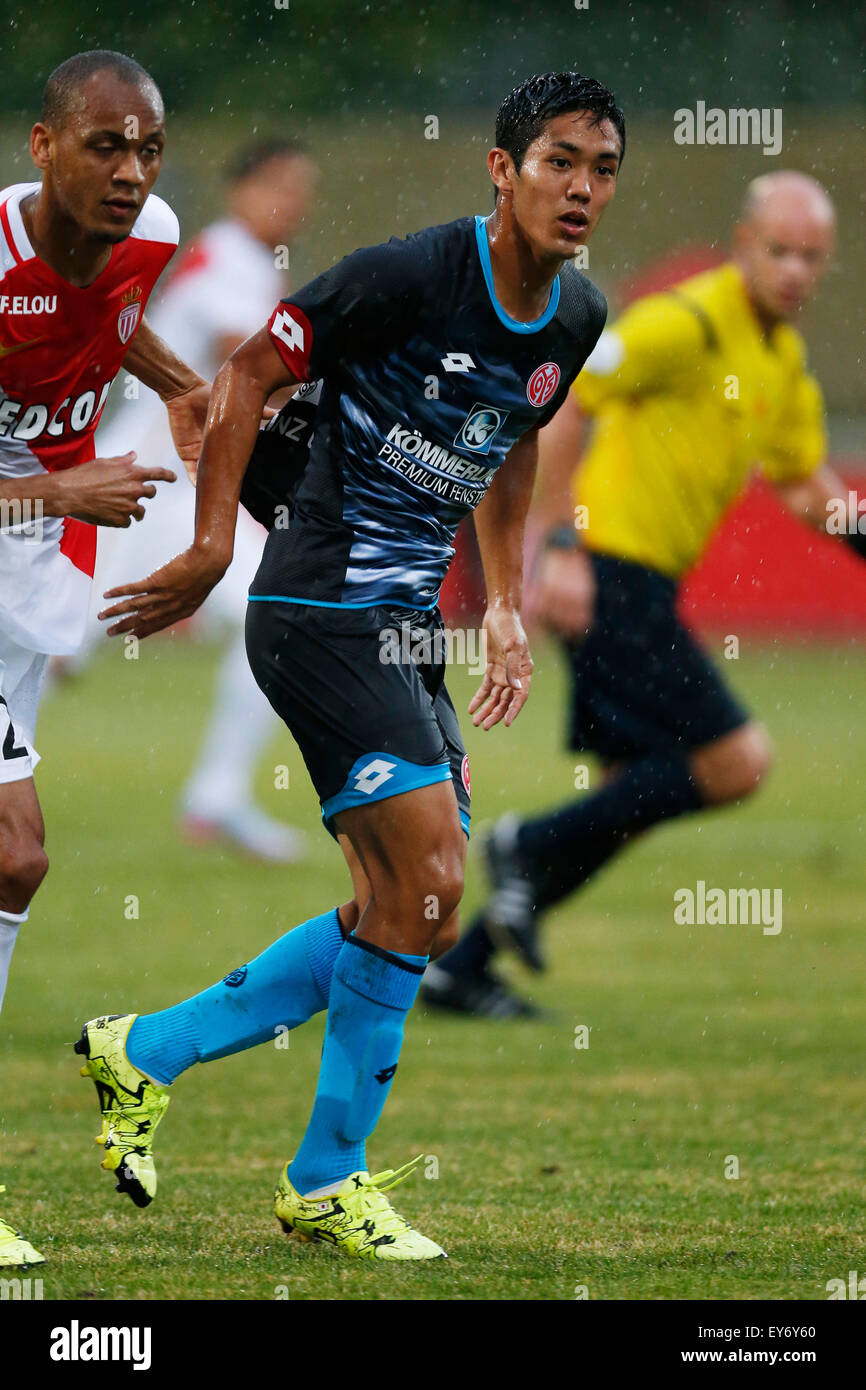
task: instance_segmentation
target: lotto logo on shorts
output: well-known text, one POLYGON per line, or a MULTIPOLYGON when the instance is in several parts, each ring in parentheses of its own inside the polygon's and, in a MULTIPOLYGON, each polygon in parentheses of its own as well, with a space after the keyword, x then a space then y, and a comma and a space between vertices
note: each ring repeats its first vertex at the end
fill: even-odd
POLYGON ((357 773, 355 779, 355 790, 366 794, 370 794, 375 791, 391 778, 396 768, 396 764, 380 759, 374 759, 357 773))
POLYGON ((555 362, 548 362, 537 368, 530 378, 526 390, 528 400, 535 407, 541 407, 549 401, 557 389, 560 379, 560 368, 555 362))

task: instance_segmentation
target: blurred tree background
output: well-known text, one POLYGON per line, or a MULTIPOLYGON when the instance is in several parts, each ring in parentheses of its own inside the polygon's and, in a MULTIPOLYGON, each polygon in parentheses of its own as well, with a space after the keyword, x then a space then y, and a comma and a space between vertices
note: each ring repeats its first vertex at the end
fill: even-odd
POLYGON ((340 0, 216 0, 151 0, 144 6, 125 8, 107 0, 27 4, 3 2, 2 13, 6 57, 0 104, 5 111, 31 112, 44 78, 62 53, 108 45, 129 51, 158 75, 172 110, 207 112, 226 101, 250 113, 273 101, 286 117, 418 110, 434 94, 452 111, 496 104, 505 89, 533 70, 572 65, 592 72, 615 89, 625 105, 651 113, 679 105, 690 90, 710 93, 720 105, 843 104, 862 102, 864 91, 863 40, 866 29, 862 8, 813 0, 771 0, 734 7, 660 3, 656 0, 593 0, 583 9, 570 0, 526 4, 524 0, 431 0, 418 6, 395 0, 355 4, 340 0))
POLYGON ((291 258, 295 284, 358 245, 491 206, 485 159, 498 103, 510 87, 534 71, 575 66, 610 85, 627 114, 629 144, 618 195, 590 248, 590 272, 615 303, 619 281, 679 245, 725 246, 747 179, 774 168, 799 167, 824 181, 840 209, 838 260, 802 326, 834 416, 837 446, 863 449, 850 424, 866 411, 862 367, 864 322, 860 286, 866 278, 863 170, 866 165, 866 16, 862 8, 809 0, 766 0, 759 5, 713 7, 653 0, 592 0, 582 9, 572 0, 430 0, 417 6, 392 0, 353 4, 340 0, 156 0, 135 8, 94 0, 30 4, 0 0, 5 78, 0 86, 0 147, 4 183, 31 177, 27 140, 49 71, 71 53, 93 47, 120 48, 150 69, 164 91, 170 138, 158 191, 178 209, 186 239, 220 210, 221 168, 229 150, 255 133, 289 133, 306 141, 323 171, 316 215, 291 258), (679 146, 673 141, 674 111, 700 101, 716 107, 781 108, 783 115, 783 152, 772 158, 754 146, 679 146), (438 118, 438 140, 425 139, 425 117, 438 118))

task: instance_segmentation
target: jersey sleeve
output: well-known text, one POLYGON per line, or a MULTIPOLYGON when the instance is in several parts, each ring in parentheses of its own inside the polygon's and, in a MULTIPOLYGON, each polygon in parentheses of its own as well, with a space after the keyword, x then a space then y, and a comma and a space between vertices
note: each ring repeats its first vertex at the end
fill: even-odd
POLYGON ((572 374, 563 380, 548 405, 539 418, 536 428, 544 428, 556 414, 563 404, 574 384, 579 373, 585 369, 585 365, 596 347, 603 332, 607 315, 607 302, 603 294, 594 286, 590 286, 591 293, 587 298, 587 312, 582 323, 580 332, 581 352, 572 374))
POLYGON ((660 392, 680 386, 697 370, 706 344, 706 331, 697 315, 673 295, 658 294, 644 298, 629 308, 610 329, 604 330, 574 385, 574 391, 582 410, 593 415, 607 402, 614 399, 660 392))
POLYGON ((414 241, 394 238, 384 245, 358 250, 278 304, 268 323, 271 341, 287 367, 299 381, 310 381, 328 375, 340 361, 352 360, 389 347, 411 329, 430 278, 426 254, 414 241))
POLYGON ((761 461, 761 470, 770 482, 780 484, 801 480, 811 476, 825 461, 827 453, 827 440, 823 396, 817 380, 802 367, 796 374, 788 400, 782 412, 770 448, 765 448, 761 461))

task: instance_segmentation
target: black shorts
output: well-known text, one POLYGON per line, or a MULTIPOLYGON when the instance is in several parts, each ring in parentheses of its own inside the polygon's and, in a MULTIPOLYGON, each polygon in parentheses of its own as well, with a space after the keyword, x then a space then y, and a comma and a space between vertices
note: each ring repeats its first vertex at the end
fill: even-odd
POLYGON ((444 630, 438 608, 427 612, 381 607, 355 609, 281 601, 250 599, 246 623, 247 656, 257 682, 296 740, 321 803, 323 822, 334 835, 333 818, 341 811, 441 781, 453 782, 461 823, 468 837, 470 816, 469 767, 455 712, 444 683, 446 655, 444 630))
POLYGON ((652 569, 606 555, 590 554, 597 585, 595 620, 585 639, 567 646, 572 678, 570 748, 595 752, 607 761, 620 761, 647 754, 687 751, 725 735, 747 722, 750 715, 729 691, 709 658, 676 615, 677 582, 652 569))

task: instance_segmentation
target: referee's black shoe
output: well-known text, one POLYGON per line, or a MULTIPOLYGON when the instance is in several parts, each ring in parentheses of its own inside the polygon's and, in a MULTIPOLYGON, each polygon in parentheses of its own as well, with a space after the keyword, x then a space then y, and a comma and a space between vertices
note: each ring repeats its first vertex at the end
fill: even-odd
POLYGON ((542 1010, 527 1000, 512 992, 502 980, 487 970, 470 975, 454 975, 436 963, 427 967, 420 988, 421 999, 425 1003, 450 1012, 494 1019, 535 1018, 542 1017, 542 1010))

